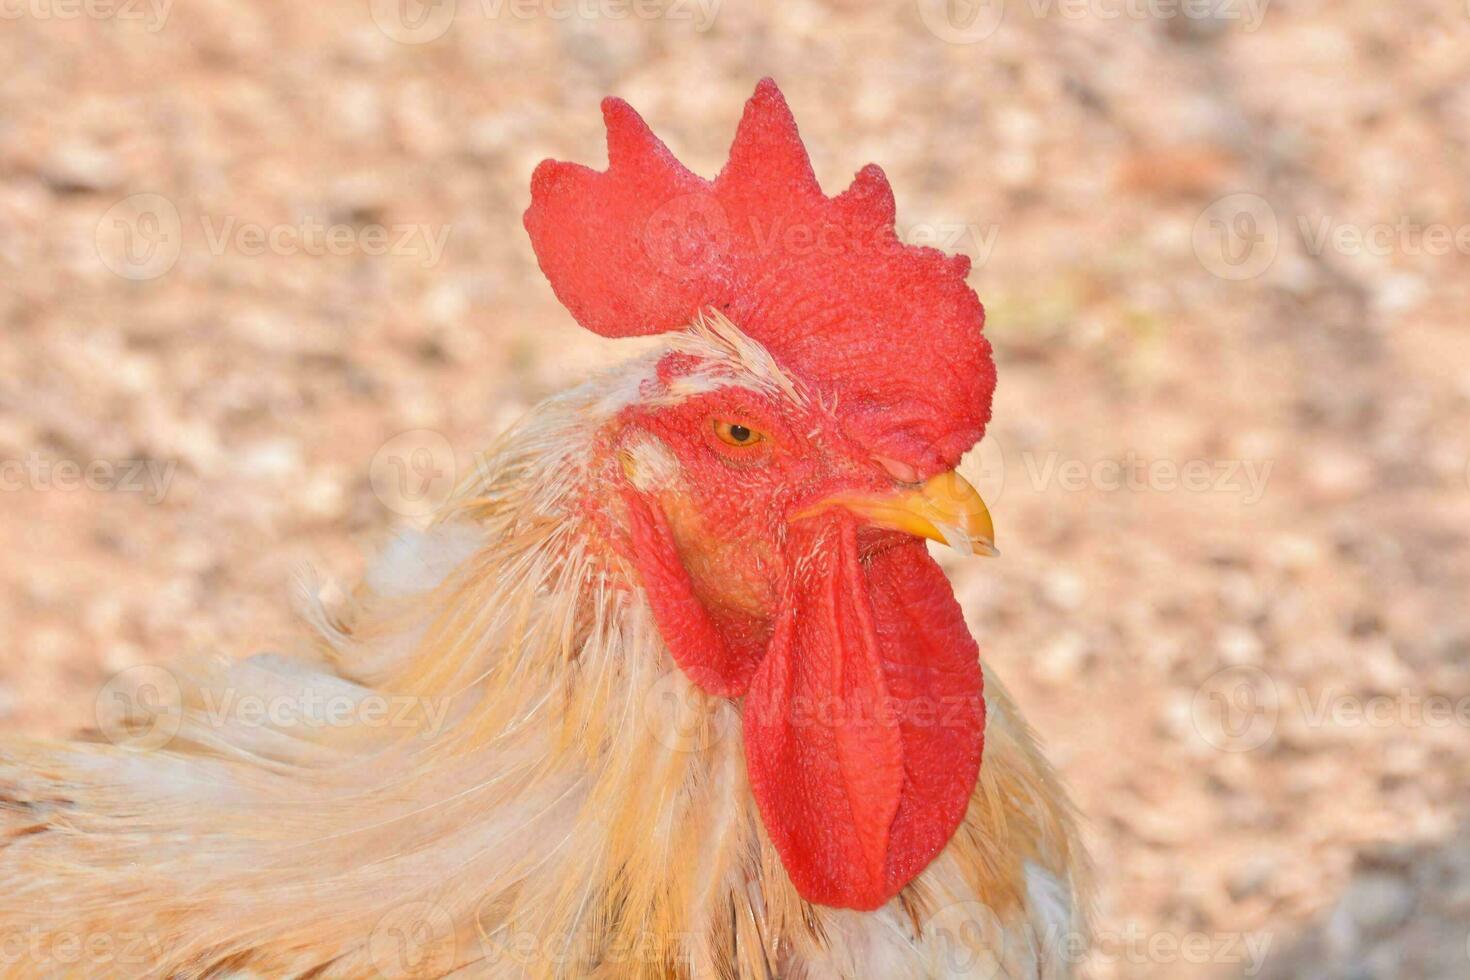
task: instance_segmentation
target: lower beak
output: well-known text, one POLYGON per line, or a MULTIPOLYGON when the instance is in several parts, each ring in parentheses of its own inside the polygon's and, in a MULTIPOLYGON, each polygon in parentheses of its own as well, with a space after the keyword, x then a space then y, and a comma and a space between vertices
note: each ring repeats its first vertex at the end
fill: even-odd
POLYGON ((794 515, 796 519, 812 516, 833 507, 843 507, 874 525, 945 543, 964 553, 991 556, 997 555, 992 518, 985 503, 973 486, 954 470, 935 476, 916 489, 894 493, 838 493, 803 509, 794 515))

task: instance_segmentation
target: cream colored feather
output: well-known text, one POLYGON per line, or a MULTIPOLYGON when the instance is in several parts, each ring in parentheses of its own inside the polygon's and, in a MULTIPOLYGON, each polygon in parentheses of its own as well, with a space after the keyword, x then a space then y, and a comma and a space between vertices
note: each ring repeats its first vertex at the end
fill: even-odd
MULTIPOLYGON (((305 605, 314 637, 291 655, 170 665, 178 696, 133 743, 0 741, 0 976, 403 976, 653 978, 1066 977, 1082 922, 1083 860, 1063 793, 994 677, 987 675, 988 723, 984 764, 966 821, 946 851, 893 902, 873 914, 814 907, 800 900, 763 833, 746 779, 738 706, 700 693, 672 664, 633 576, 578 506, 593 476, 591 449, 598 428, 639 393, 656 360, 652 356, 542 405, 492 449, 433 529, 394 540, 344 611, 305 605), (276 712, 267 722, 243 709, 258 701, 276 712)), ((707 365, 672 398, 730 383, 802 396, 765 352, 723 320, 706 320, 671 341, 707 365)), ((630 459, 636 478, 659 479, 656 459, 630 459)))

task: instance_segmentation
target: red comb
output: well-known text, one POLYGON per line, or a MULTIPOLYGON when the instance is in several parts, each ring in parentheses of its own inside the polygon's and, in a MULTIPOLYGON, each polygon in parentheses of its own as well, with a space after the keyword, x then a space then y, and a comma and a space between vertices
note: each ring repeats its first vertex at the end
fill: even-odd
POLYGON ((911 463, 925 474, 952 466, 985 430, 995 379, 989 345, 983 337, 984 309, 966 282, 969 258, 900 243, 894 230, 894 196, 880 167, 867 165, 843 194, 828 199, 818 185, 789 109, 773 80, 763 79, 748 102, 724 168, 712 183, 686 169, 628 104, 616 98, 603 100, 610 166, 603 173, 575 164, 546 160, 532 174, 532 202, 523 218, 539 263, 559 299, 582 325, 604 336, 633 336, 682 329, 703 309, 715 308, 770 351, 782 366, 837 404, 844 423, 875 452, 911 463))

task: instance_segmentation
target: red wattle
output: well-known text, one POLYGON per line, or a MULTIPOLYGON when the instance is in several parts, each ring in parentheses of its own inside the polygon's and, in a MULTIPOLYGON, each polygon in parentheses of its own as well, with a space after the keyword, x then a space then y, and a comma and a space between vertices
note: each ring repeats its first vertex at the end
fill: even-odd
POLYGON ((807 540, 791 542, 803 557, 794 562, 774 638, 745 698, 744 725, 749 776, 765 826, 800 894, 817 904, 870 910, 891 899, 942 851, 963 818, 978 775, 983 746, 984 709, 978 653, 945 576, 917 540, 892 546, 864 561, 859 558, 854 520, 836 513, 797 532, 807 540))

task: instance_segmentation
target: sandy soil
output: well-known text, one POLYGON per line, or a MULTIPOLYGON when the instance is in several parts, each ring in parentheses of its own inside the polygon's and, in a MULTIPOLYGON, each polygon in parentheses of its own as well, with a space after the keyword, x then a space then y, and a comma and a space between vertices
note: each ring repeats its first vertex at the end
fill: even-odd
POLYGON ((285 593, 301 562, 350 582, 368 551, 524 409, 626 351, 578 331, 539 276, 519 222, 531 169, 541 157, 601 161, 600 96, 623 94, 697 170, 714 173, 755 79, 769 72, 783 84, 829 191, 874 159, 894 181, 904 234, 972 254, 1002 373, 991 436, 967 465, 993 504, 1005 557, 951 568, 975 632, 1075 789, 1101 875, 1100 943, 1089 966, 1096 977, 1467 977, 1470 934, 1470 335, 1462 324, 1470 278, 1470 11, 1458 1, 1211 0, 1208 17, 1164 16, 1170 3, 1010 1, 1001 21, 944 19, 944 4, 813 2, 654 5, 664 15, 617 17, 618 5, 460 3, 454 20, 409 26, 389 3, 181 3, 69 18, 56 0, 25 0, 0 26, 0 316, 0 727, 56 734, 86 723, 111 672, 200 650, 255 651, 291 628, 285 593))

